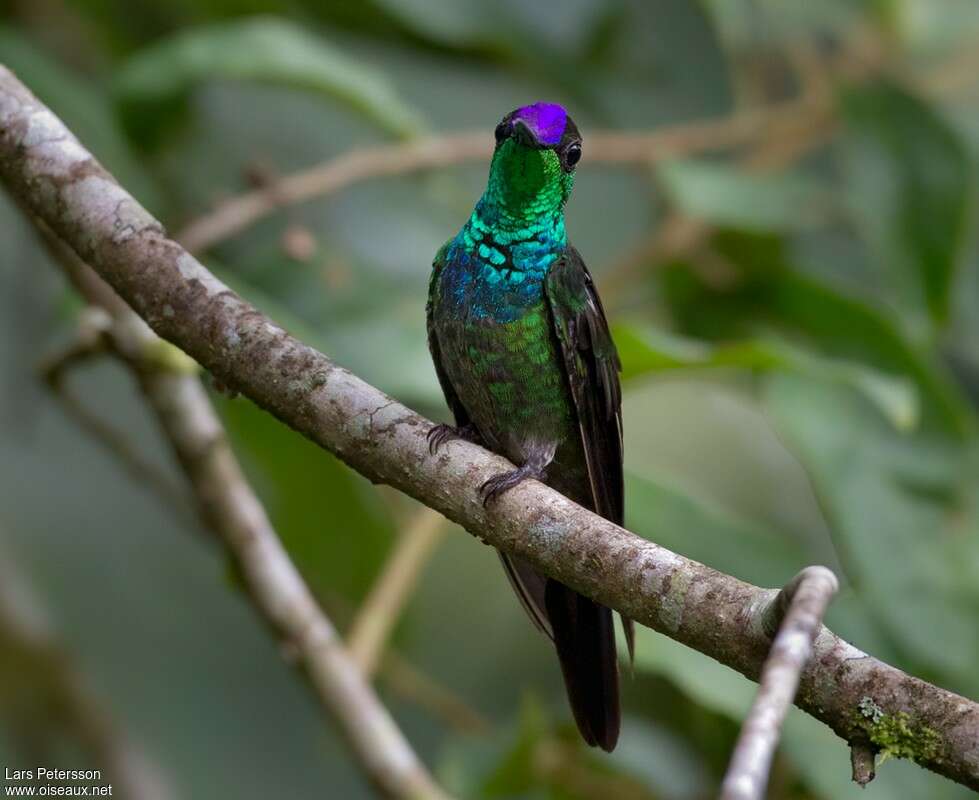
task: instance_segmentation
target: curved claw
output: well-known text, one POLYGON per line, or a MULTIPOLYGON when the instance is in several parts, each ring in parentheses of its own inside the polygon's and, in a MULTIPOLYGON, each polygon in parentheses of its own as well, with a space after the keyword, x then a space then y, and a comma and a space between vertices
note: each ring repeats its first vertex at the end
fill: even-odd
POLYGON ((517 469, 501 473, 490 478, 481 485, 479 490, 484 508, 491 502, 507 491, 517 486, 524 481, 529 479, 544 480, 544 470, 526 465, 517 469))
POLYGON ((427 438, 430 452, 433 456, 437 454, 438 450, 444 443, 456 439, 462 439, 473 442, 477 441, 478 435, 475 428, 471 423, 464 426, 454 426, 446 424, 439 424, 432 427, 427 434, 427 438))
POLYGON ((435 456, 440 446, 453 437, 454 431, 453 426, 443 424, 439 424, 432 427, 427 435, 430 454, 435 456))

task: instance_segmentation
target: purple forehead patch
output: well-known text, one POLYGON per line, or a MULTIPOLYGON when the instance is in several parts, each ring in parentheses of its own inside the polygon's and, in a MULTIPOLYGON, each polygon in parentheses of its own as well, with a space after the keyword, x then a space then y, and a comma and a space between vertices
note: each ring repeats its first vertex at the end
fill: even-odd
POLYGON ((557 104, 539 102, 518 109, 513 115, 512 119, 519 119, 526 123, 539 143, 545 145, 555 145, 559 143, 566 127, 567 113, 563 107, 557 104))

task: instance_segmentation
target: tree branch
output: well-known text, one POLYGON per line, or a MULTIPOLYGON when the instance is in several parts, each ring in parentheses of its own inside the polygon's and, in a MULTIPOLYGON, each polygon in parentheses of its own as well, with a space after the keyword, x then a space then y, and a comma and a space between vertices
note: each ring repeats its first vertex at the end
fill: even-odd
MULTIPOLYGON (((334 193, 365 180, 407 174, 471 162, 485 162, 492 153, 493 139, 484 132, 467 132, 402 143, 358 149, 272 182, 265 186, 230 199, 177 234, 176 239, 190 252, 201 252, 242 231, 275 210, 334 193)), ((807 97, 770 107, 743 112, 721 119, 679 124, 651 132, 628 133, 596 130, 588 135, 588 164, 648 166, 659 161, 715 150, 737 147, 755 138, 773 126, 817 126, 822 122, 828 107, 825 96, 807 97)))
POLYGON ((220 536, 239 567, 254 605, 297 653, 320 700, 337 721, 366 774, 384 796, 406 800, 441 800, 446 797, 434 782, 344 647, 340 636, 320 608, 281 543, 261 503, 246 480, 226 438, 226 434, 198 378, 196 366, 184 364, 165 351, 172 347, 158 338, 141 319, 105 285, 42 221, 38 227, 48 249, 89 303, 105 303, 113 311, 107 332, 113 351, 132 369, 148 402, 186 474, 205 523, 220 536))
POLYGON ((151 490, 165 509, 182 523, 196 527, 196 516, 192 513, 186 492, 172 482, 167 474, 142 456, 132 446, 128 437, 89 408, 67 384, 68 373, 74 368, 106 353, 108 335, 113 320, 102 307, 88 306, 82 313, 75 339, 40 365, 39 370, 42 378, 54 397, 58 400, 65 414, 117 459, 131 477, 151 490))
MULTIPOLYGON (((771 593, 661 548, 587 511, 540 483, 527 482, 484 509, 474 487, 511 464, 466 441, 448 443, 436 457, 429 454, 425 436, 432 424, 286 333, 218 280, 178 244, 167 238, 162 226, 125 192, 56 118, 9 71, 0 69, 0 179, 108 282, 157 333, 190 354, 217 377, 372 480, 390 484, 460 524, 483 541, 519 558, 580 592, 757 680, 770 645, 761 620, 771 593)), ((979 789, 979 704, 919 680, 866 654, 822 627, 814 643, 814 657, 802 672, 796 704, 849 741, 865 741, 892 748, 932 770, 971 787, 979 789)))
POLYGON ((764 631, 775 637, 761 673, 757 695, 744 722, 722 786, 721 800, 760 800, 764 797, 772 760, 781 728, 797 690, 801 672, 812 656, 814 640, 820 631, 823 614, 839 586, 835 575, 824 567, 808 567, 796 575, 760 613, 764 631))

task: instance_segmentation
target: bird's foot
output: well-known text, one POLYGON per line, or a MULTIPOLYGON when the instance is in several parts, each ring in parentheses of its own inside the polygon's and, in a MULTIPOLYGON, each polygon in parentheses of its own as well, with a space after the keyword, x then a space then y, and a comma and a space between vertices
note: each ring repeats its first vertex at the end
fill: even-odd
POLYGON ((484 507, 504 493, 526 480, 532 479, 543 481, 545 477, 545 469, 537 464, 526 464, 520 468, 498 474, 489 479, 482 484, 479 491, 482 498, 484 507))
POLYGON ((430 453, 435 456, 439 448, 446 442, 457 439, 461 439, 475 443, 480 443, 480 438, 474 425, 470 423, 462 426, 455 426, 444 424, 439 424, 432 427, 427 435, 430 453))

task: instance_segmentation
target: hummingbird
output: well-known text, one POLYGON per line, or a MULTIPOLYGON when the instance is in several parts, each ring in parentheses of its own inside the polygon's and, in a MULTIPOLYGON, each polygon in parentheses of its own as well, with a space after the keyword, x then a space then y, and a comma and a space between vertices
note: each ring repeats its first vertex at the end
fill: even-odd
MULTIPOLYGON (((479 489, 485 505, 527 479, 537 479, 616 524, 622 524, 624 503, 620 363, 596 287, 578 251, 567 241, 564 214, 582 152, 582 137, 567 111, 558 104, 539 102, 509 112, 495 128, 495 144, 486 189, 460 231, 439 250, 434 260, 427 302, 428 342, 439 382, 456 424, 434 426, 427 435, 432 453, 452 438, 473 441, 511 460, 517 468, 491 477, 479 489)), ((620 726, 618 665, 612 611, 536 570, 524 560, 500 553, 505 572, 530 619, 555 645, 575 722, 585 742, 611 752, 617 743, 620 726)), ((630 658, 633 653, 633 622, 622 617, 630 658)))

